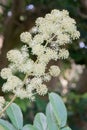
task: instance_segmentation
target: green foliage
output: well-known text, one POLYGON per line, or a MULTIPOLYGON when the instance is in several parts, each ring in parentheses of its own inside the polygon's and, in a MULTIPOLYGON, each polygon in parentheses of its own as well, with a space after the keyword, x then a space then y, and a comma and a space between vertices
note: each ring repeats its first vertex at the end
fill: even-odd
POLYGON ((66 128, 60 129, 63 130, 72 130, 68 127, 64 127, 66 128))
POLYGON ((5 130, 17 130, 12 124, 7 121, 0 119, 0 124, 4 129, 5 130))
POLYGON ((5 130, 1 125, 0 126, 0 130, 5 130))
POLYGON ((57 130, 58 130, 58 125, 56 119, 54 115, 53 110, 51 103, 48 103, 46 110, 47 123, 48 125, 49 130, 54 130, 52 129, 57 130))
POLYGON ((37 130, 34 126, 30 125, 25 125, 22 130, 37 130))
POLYGON ((34 121, 34 126, 39 130, 46 130, 47 128, 47 121, 46 117, 43 113, 40 113, 36 114, 34 121))
POLYGON ((59 126, 62 127, 64 127, 66 125, 67 119, 67 112, 64 104, 61 98, 59 97, 61 96, 59 96, 54 93, 50 93, 49 96, 50 101, 52 106, 53 106, 53 111, 59 126), (61 113, 62 113, 62 114, 61 115, 61 113))
POLYGON ((66 127, 67 119, 67 115, 66 108, 60 96, 54 93, 50 93, 49 96, 49 102, 46 108, 46 115, 45 115, 42 113, 40 113, 36 114, 33 125, 28 124, 23 127, 23 118, 21 110, 19 106, 14 103, 6 110, 6 112, 8 116, 9 117, 12 124, 11 124, 7 121, 0 119, 0 125, 2 125, 3 126, 5 130, 71 130, 67 125, 66 127))
POLYGON ((6 111, 6 112, 12 123, 18 130, 21 129, 22 129, 23 125, 23 116, 20 108, 14 103, 11 103, 13 104, 9 107, 8 108, 6 111))

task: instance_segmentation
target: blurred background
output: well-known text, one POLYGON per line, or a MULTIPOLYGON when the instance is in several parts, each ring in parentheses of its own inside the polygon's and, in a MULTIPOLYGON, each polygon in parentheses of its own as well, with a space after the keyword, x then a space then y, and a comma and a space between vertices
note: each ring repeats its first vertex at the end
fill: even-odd
MULTIPOLYGON (((53 9, 60 9, 58 10, 66 9, 68 10, 71 17, 75 19, 77 23, 77 27, 81 34, 80 39, 76 41, 75 41, 70 45, 68 47, 70 54, 70 56, 68 60, 64 60, 60 61, 59 60, 57 64, 61 67, 61 73, 59 77, 51 80, 52 81, 48 84, 49 88, 49 91, 53 91, 56 92, 62 96, 67 107, 68 113, 68 123, 72 130, 87 130, 87 0, 0 0, 0 70, 8 64, 7 62, 6 55, 7 51, 13 48, 17 48, 21 46, 22 44, 20 41, 19 37, 21 32, 26 31, 36 31, 32 28, 35 24, 35 21, 37 17, 43 16, 47 13, 48 13, 53 9)), ((28 100, 24 100, 22 101, 19 99, 16 100, 16 103, 19 104, 22 109, 24 115, 25 123, 32 123, 35 114, 40 111, 45 112, 45 108, 48 101, 47 95, 43 97, 36 97, 36 102, 31 103, 30 104, 28 100)), ((5 93, 5 98, 8 100, 12 97, 5 93)), ((0 85, 1 87, 4 81, 0 78, 0 85)), ((0 86, 0 95, 4 95, 3 94, 0 86)))

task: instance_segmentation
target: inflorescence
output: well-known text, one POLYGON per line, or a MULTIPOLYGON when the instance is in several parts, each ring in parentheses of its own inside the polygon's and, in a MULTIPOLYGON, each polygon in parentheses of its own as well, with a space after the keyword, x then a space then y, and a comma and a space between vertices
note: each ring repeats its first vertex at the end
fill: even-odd
POLYGON ((64 48, 64 45, 72 42, 72 40, 78 39, 80 35, 79 31, 77 31, 76 24, 75 20, 70 17, 68 11, 65 10, 61 11, 54 9, 48 14, 46 14, 44 18, 42 17, 37 18, 35 27, 37 31, 32 36, 32 33, 28 32, 23 32, 20 36, 20 40, 26 44, 22 46, 19 50, 17 49, 10 50, 7 54, 7 58, 10 63, 8 66, 8 68, 5 68, 1 70, 1 77, 7 81, 3 84, 2 89, 3 92, 11 92, 21 99, 28 98, 31 100, 34 100, 35 98, 35 94, 43 95, 47 94, 48 90, 47 85, 46 87, 45 82, 49 82, 50 81, 52 77, 56 77, 59 76, 60 72, 60 68, 56 65, 50 65, 50 68, 47 67, 49 61, 53 60, 57 61, 59 59, 67 59, 69 55, 69 54, 68 50, 64 48), (16 73, 22 73, 26 76, 23 81, 23 79, 16 73), (31 58, 34 56, 36 58, 31 58), (30 49, 30 53, 29 51, 30 49))

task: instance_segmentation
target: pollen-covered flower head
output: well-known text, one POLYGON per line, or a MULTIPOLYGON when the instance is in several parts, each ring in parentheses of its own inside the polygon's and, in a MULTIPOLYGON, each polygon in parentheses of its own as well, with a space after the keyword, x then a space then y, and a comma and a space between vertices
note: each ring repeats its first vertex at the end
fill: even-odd
POLYGON ((5 100, 3 96, 0 96, 0 110, 1 112, 5 104, 5 100))
POLYGON ((59 76, 60 72, 60 70, 58 66, 54 65, 52 65, 49 70, 50 75, 54 77, 55 77, 59 76))
POLYGON ((29 44, 30 41, 31 43, 32 38, 31 34, 28 32, 23 32, 22 34, 21 32, 20 39, 21 41, 25 43, 29 44))
POLYGON ((69 53, 67 49, 66 49, 64 45, 72 42, 72 40, 78 39, 80 35, 79 31, 77 31, 76 23, 74 19, 69 16, 69 12, 65 10, 61 11, 55 9, 51 11, 51 13, 46 14, 45 17, 40 17, 36 19, 35 25, 36 31, 32 31, 35 33, 24 31, 26 32, 21 33, 20 38, 21 41, 25 43, 25 45, 24 45, 19 49, 10 50, 7 54, 7 58, 10 63, 8 67, 1 70, 1 77, 6 80, 2 87, 3 92, 11 92, 21 99, 26 98, 33 100, 34 100, 35 96, 35 94, 43 95, 47 94, 48 90, 47 85, 46 87, 45 82, 49 82, 50 81, 52 77, 58 77, 60 73, 60 69, 59 66, 53 64, 48 67, 51 60, 58 61, 56 60, 67 59, 69 55, 69 53))
POLYGON ((9 78, 12 74, 12 72, 10 68, 3 68, 1 71, 1 76, 4 80, 5 79, 9 78))

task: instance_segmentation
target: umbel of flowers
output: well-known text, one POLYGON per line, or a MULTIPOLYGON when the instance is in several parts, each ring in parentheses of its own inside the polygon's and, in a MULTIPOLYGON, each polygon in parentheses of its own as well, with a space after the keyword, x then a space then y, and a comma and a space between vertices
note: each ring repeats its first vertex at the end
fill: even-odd
POLYGON ((27 98, 31 99, 29 100, 34 100, 35 96, 35 94, 43 95, 47 94, 48 90, 47 85, 46 87, 45 82, 49 82, 50 81, 52 77, 57 77, 60 73, 60 68, 54 64, 50 66, 49 70, 47 67, 47 66, 50 60, 54 60, 56 61, 59 59, 64 59, 68 58, 69 54, 68 49, 67 51, 64 47, 64 45, 72 42, 72 40, 79 38, 80 34, 78 30, 77 32, 76 24, 75 20, 70 17, 68 11, 65 10, 61 11, 54 9, 48 14, 46 14, 44 18, 42 17, 37 18, 35 28, 36 26, 37 32, 34 32, 36 33, 32 35, 32 33, 28 32, 23 32, 20 36, 20 40, 26 45, 23 45, 20 49, 16 49, 10 50, 7 54, 7 58, 10 63, 9 63, 8 67, 1 70, 1 77, 7 81, 3 84, 2 89, 3 92, 11 92, 18 97, 22 99, 27 98), (24 79, 21 79, 20 76, 17 76, 17 73, 22 73, 25 75, 24 79), (34 59, 32 58, 33 56, 37 58, 34 59), (30 49, 30 53, 29 51, 30 49))

